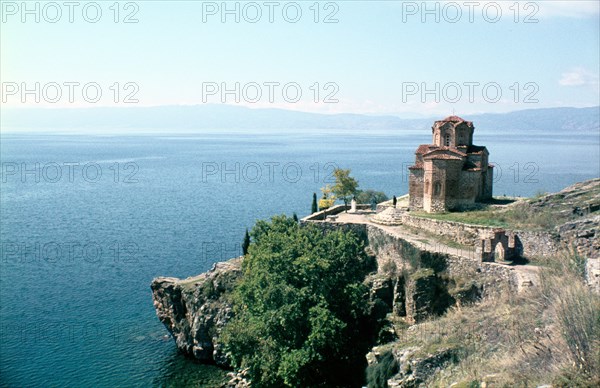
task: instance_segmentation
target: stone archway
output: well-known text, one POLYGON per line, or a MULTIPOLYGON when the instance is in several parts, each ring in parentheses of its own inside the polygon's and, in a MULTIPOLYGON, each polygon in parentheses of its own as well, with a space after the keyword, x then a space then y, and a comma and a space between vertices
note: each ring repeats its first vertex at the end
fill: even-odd
POLYGON ((482 261, 487 262, 512 260, 517 257, 515 247, 515 240, 518 238, 512 234, 510 239, 505 230, 501 229, 495 229, 487 232, 481 237, 477 250, 482 261))

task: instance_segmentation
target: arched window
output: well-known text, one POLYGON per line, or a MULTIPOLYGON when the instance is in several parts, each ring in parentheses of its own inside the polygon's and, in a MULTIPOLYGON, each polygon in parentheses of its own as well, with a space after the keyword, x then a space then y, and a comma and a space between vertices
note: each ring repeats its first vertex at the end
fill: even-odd
POLYGON ((450 134, 446 134, 445 136, 444 145, 446 146, 450 146, 451 135, 450 134))
POLYGON ((441 183, 439 182, 435 182, 433 191, 434 196, 439 196, 441 192, 441 183))

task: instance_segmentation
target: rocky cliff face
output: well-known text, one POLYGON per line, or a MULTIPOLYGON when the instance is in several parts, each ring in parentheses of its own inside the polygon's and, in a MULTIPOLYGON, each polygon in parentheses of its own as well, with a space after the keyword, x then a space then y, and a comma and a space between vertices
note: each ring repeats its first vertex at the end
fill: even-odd
POLYGON ((547 211, 554 216, 557 225, 554 229, 554 233, 558 238, 562 249, 573 250, 583 257, 594 259, 600 258, 600 236, 598 232, 600 225, 600 177, 572 185, 556 193, 546 195, 534 200, 530 200, 530 207, 537 211, 547 211))
POLYGON ((230 365, 220 343, 219 338, 222 329, 232 316, 232 307, 228 300, 228 296, 241 274, 241 257, 227 261, 215 264, 211 270, 195 277, 184 279, 162 277, 154 279, 151 285, 155 310, 158 317, 174 338, 179 349, 185 353, 205 362, 214 363, 225 368, 230 365))
POLYGON ((544 196, 532 203, 531 207, 552 209, 558 218, 570 218, 571 220, 555 227, 555 233, 560 241, 563 249, 572 253, 576 253, 579 257, 585 260, 585 275, 589 286, 600 294, 600 178, 574 184, 558 192, 544 196))

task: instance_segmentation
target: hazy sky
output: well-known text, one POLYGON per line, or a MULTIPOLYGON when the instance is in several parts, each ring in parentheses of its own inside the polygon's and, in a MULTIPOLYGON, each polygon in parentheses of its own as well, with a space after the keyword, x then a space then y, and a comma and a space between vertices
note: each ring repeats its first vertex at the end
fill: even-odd
POLYGON ((340 1, 253 2, 149 1, 104 1, 44 2, 28 1, 24 11, 22 1, 2 1, 0 73, 4 106, 40 106, 63 107, 223 103, 235 103, 256 107, 273 107, 318 112, 390 113, 403 115, 492 112, 559 106, 591 106, 599 104, 599 1, 472 2, 340 1), (234 91, 223 95, 223 87, 234 91))

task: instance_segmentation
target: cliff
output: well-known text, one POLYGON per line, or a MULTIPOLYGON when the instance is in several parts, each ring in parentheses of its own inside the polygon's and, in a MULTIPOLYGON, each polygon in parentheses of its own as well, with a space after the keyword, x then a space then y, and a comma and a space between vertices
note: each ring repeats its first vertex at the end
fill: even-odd
POLYGON ((241 273, 241 258, 236 258, 225 262, 216 263, 211 270, 200 275, 181 280, 176 278, 166 277, 160 277, 153 280, 151 286, 155 309, 158 317, 174 338, 177 346, 182 352, 203 362, 214 363, 222 367, 228 367, 229 363, 219 343, 219 334, 232 315, 232 309, 227 297, 232 290, 241 273))

